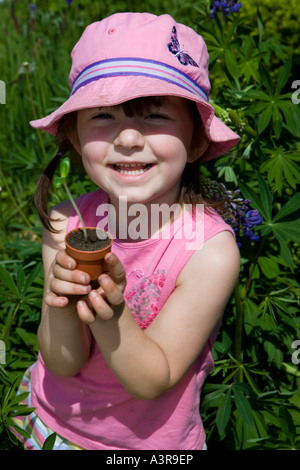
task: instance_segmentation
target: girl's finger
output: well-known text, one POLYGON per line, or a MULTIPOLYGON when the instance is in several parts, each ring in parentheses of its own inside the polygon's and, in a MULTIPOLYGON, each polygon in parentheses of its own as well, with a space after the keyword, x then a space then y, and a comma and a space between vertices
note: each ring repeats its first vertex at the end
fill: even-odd
POLYGON ((67 254, 65 250, 59 250, 56 255, 55 259, 58 264, 66 269, 73 270, 76 268, 76 261, 67 254))
POLYGON ((49 291, 46 295, 45 298, 45 302, 49 307, 56 308, 62 308, 68 305, 69 301, 70 300, 66 297, 62 296, 58 296, 52 292, 49 291))
POLYGON ((77 269, 73 270, 63 268, 61 265, 55 263, 53 267, 53 273, 55 277, 56 278, 62 280, 76 283, 85 285, 89 284, 90 280, 90 276, 86 273, 77 269))
POLYGON ((124 301, 122 290, 119 287, 113 280, 110 276, 109 276, 105 274, 99 277, 99 281, 100 285, 103 290, 104 294, 108 301, 113 307, 118 306, 124 301))
POLYGON ((109 320, 113 317, 114 313, 112 309, 103 298, 97 291, 93 291, 89 296, 89 301, 91 308, 85 301, 81 300, 77 303, 77 310, 79 318, 86 324, 90 324, 94 323, 95 319, 95 313, 101 320, 109 320))
POLYGON ((53 293, 61 296, 78 295, 80 296, 88 294, 91 290, 91 286, 89 284, 87 285, 78 284, 73 282, 65 281, 54 277, 50 282, 50 286, 49 287, 50 289, 53 293))
POLYGON ((121 262, 118 257, 114 253, 110 252, 105 256, 105 260, 107 264, 109 270, 109 274, 111 278, 115 283, 119 285, 122 290, 124 291, 126 284, 126 273, 124 268, 121 262))

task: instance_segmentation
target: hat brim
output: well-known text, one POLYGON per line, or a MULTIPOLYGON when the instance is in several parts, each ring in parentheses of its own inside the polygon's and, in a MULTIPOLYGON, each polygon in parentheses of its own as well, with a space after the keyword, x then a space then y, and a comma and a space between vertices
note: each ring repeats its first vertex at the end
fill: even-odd
POLYGON ((201 161, 208 161, 228 151, 239 142, 241 138, 215 116, 213 107, 207 102, 203 100, 189 91, 176 85, 153 78, 137 76, 126 76, 126 78, 118 76, 103 80, 96 80, 81 87, 72 95, 56 110, 46 117, 29 122, 33 128, 40 129, 53 135, 57 135, 58 127, 60 121, 66 114, 83 109, 97 107, 114 106, 133 99, 148 96, 176 96, 195 101, 204 126, 205 132, 210 142, 205 154, 201 156, 201 161))

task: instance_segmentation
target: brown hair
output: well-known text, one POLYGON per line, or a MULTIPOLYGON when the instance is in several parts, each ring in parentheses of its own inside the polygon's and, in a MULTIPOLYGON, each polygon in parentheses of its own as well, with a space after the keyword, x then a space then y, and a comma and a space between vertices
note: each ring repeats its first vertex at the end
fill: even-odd
MULTIPOLYGON (((62 157, 68 152, 72 155, 75 151, 72 143, 77 137, 77 132, 76 128, 77 120, 77 112, 75 111, 64 116, 60 121, 57 134, 58 144, 58 151, 40 176, 36 188, 34 196, 34 200, 39 216, 44 227, 52 232, 56 232, 51 224, 54 220, 50 218, 48 208, 48 199, 53 177, 62 157)), ((194 134, 192 142, 192 151, 196 157, 196 161, 187 164, 182 175, 181 186, 181 192, 179 198, 179 202, 183 204, 199 204, 204 203, 201 190, 200 173, 201 156, 208 147, 209 141, 204 131, 200 116, 195 103, 191 101, 187 101, 194 121, 194 134)), ((128 101, 122 104, 125 115, 129 117, 147 112, 152 104, 159 105, 164 97, 147 97, 145 98, 139 98, 128 101)), ((205 204, 208 208, 215 205, 213 201, 206 201, 205 204)))

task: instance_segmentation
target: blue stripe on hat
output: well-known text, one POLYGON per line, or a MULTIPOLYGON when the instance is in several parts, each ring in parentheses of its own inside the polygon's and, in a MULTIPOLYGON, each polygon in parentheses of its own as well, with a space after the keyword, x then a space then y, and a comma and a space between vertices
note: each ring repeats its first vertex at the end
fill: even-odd
POLYGON ((73 83, 71 94, 72 95, 81 87, 91 82, 105 78, 119 76, 144 76, 163 80, 183 88, 203 100, 208 101, 208 97, 204 90, 192 79, 187 75, 174 67, 168 65, 161 62, 139 58, 118 58, 116 59, 108 59, 94 63, 85 68, 76 78, 73 83))

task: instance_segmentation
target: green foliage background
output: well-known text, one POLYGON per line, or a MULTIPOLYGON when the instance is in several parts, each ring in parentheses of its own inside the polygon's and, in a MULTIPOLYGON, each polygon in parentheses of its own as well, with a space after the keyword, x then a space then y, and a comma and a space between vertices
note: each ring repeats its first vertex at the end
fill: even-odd
MULTIPOLYGON (((300 198, 297 189, 300 178, 300 104, 296 104, 299 75, 299 32, 296 0, 284 5, 278 0, 244 1, 240 13, 224 17, 221 12, 213 19, 209 18, 209 1, 156 0, 122 1, 74 1, 69 5, 64 1, 4 1, 0 2, 0 79, 6 83, 6 104, 0 104, 0 235, 0 338, 5 346, 6 356, 0 367, 0 450, 21 448, 8 431, 11 417, 29 412, 19 403, 22 397, 16 396, 17 387, 25 369, 34 362, 38 351, 36 332, 39 321, 43 286, 43 275, 41 263, 41 226, 32 202, 32 196, 38 176, 56 150, 56 143, 50 136, 33 130, 27 123, 32 119, 44 116, 65 100, 69 93, 68 82, 71 49, 87 24, 119 11, 146 11, 157 14, 170 13, 178 21, 190 25, 205 37, 209 49, 212 88, 211 101, 219 117, 242 136, 241 143, 231 152, 202 168, 203 175, 222 182, 230 189, 240 188, 244 197, 252 199, 252 207, 258 209, 265 221, 257 229, 261 237, 259 242, 244 241, 241 248, 242 266, 239 281, 225 312, 223 324, 214 349, 215 367, 205 386, 201 410, 210 449, 299 449, 300 400, 299 385, 300 376, 299 357, 296 340, 300 340, 299 323, 299 220, 300 198)), ((77 165, 71 189, 74 195, 95 188, 77 165)), ((54 191, 51 203, 54 204, 66 196, 62 189, 54 191)))

